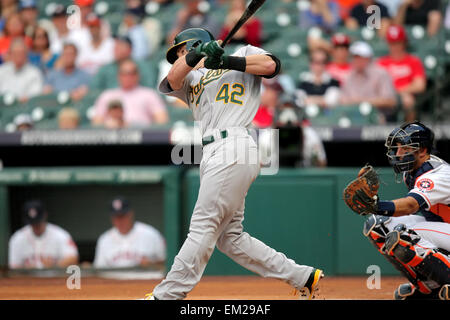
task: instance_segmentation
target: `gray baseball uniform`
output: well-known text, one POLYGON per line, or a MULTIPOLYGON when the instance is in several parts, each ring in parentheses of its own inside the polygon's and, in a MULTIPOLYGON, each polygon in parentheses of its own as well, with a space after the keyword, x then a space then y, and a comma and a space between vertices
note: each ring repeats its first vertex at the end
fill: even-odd
MULTIPOLYGON (((276 251, 243 231, 245 199, 248 189, 259 173, 258 153, 256 144, 247 131, 259 107, 260 97, 261 77, 246 73, 232 70, 210 70, 203 68, 190 72, 185 79, 184 85, 180 90, 171 91, 166 77, 161 83, 159 89, 162 93, 180 98, 188 104, 196 120, 201 122, 201 130, 203 137, 213 135, 216 141, 203 147, 203 156, 200 166, 200 187, 198 197, 191 220, 188 236, 175 259, 171 269, 164 280, 152 291, 157 299, 183 299, 199 281, 215 246, 220 250, 242 266, 262 276, 280 279, 299 289, 303 288, 312 271, 312 267, 299 265, 281 253, 276 251), (228 136, 224 140, 219 132, 227 129, 228 136)), ((269 54, 264 50, 248 45, 235 52, 235 56, 245 56, 255 54, 269 54)))

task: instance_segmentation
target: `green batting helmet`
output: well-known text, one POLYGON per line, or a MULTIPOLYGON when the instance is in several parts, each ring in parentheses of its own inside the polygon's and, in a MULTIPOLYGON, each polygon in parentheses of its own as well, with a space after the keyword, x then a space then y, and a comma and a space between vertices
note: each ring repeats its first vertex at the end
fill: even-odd
POLYGON ((186 44, 186 48, 189 52, 193 48, 202 43, 205 43, 210 41, 215 40, 212 34, 208 30, 201 28, 189 28, 177 34, 174 39, 173 44, 168 50, 166 54, 166 58, 169 63, 173 64, 177 59, 177 49, 182 45, 186 44))

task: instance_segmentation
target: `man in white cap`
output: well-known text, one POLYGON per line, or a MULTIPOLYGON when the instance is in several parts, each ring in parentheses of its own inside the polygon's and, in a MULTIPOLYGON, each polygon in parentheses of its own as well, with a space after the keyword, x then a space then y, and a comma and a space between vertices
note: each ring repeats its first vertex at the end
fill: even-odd
POLYGON ((33 129, 33 121, 30 115, 22 113, 20 114, 18 114, 14 119, 15 131, 25 131, 33 129))
POLYGON ((358 104, 363 102, 367 102, 380 111, 384 116, 387 122, 396 121, 395 117, 397 101, 395 88, 391 76, 384 69, 373 62, 373 51, 369 44, 360 40, 350 46, 350 53, 352 56, 352 71, 343 86, 341 92, 341 105, 349 105, 358 104))

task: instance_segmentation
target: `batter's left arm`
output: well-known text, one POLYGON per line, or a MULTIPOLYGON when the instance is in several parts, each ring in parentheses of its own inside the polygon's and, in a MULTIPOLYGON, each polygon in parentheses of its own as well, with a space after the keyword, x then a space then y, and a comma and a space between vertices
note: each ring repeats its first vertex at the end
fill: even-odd
POLYGON ((281 65, 279 59, 272 55, 264 54, 258 54, 254 55, 249 55, 245 57, 246 61, 246 67, 245 72, 248 73, 265 77, 266 78, 271 78, 275 76, 279 73, 281 65))

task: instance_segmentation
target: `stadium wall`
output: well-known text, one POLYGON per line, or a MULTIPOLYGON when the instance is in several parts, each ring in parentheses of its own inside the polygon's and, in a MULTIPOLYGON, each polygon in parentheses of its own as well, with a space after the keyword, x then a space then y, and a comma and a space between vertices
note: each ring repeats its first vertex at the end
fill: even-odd
MULTIPOLYGON (((354 178, 359 168, 338 169, 328 168, 326 169, 286 169, 273 176, 259 176, 250 188, 246 201, 244 231, 277 250, 282 252, 299 263, 323 268, 330 275, 362 275, 368 273, 368 267, 374 265, 379 266, 382 275, 397 275, 398 273, 376 250, 362 234, 363 226, 365 219, 355 214, 347 207, 342 199, 342 190, 354 178)), ((208 275, 245 275, 251 273, 234 262, 216 249, 205 271, 208 275)), ((183 215, 185 237, 191 213, 195 203, 199 186, 198 169, 188 171, 183 186, 186 200, 183 215)), ((378 170, 382 183, 380 189, 380 198, 387 199, 404 196, 406 189, 402 184, 395 183, 392 168, 383 168, 378 170)))

